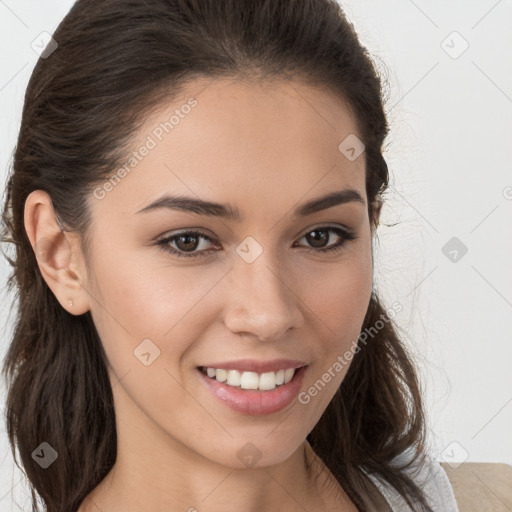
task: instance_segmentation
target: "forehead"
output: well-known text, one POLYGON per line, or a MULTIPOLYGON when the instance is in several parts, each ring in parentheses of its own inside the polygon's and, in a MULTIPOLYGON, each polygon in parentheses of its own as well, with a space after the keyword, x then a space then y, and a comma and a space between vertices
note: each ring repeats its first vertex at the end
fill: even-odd
MULTIPOLYGON (((360 137, 349 105, 340 97, 327 90, 293 81, 249 81, 238 79, 197 80, 188 83, 179 96, 171 102, 161 104, 148 115, 132 141, 122 178, 109 188, 102 206, 111 205, 128 214, 135 212, 164 191, 202 197, 215 196, 215 200, 234 203, 238 197, 247 202, 263 194, 268 201, 281 198, 284 190, 294 203, 309 193, 309 197, 348 187, 358 189, 365 198, 365 153, 351 162, 338 147, 349 135, 360 137)), ((245 204, 236 204, 242 211, 245 204)))

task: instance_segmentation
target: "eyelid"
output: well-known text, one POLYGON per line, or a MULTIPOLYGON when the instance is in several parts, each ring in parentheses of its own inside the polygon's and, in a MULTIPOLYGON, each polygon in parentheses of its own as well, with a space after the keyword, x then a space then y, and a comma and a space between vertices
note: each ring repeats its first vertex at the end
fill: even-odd
POLYGON ((346 231, 346 232, 355 234, 355 230, 344 224, 340 223, 333 223, 325 222, 323 223, 318 223, 311 226, 302 231, 302 234, 297 236, 302 237, 314 230, 322 228, 326 229, 333 228, 338 228, 346 231))
MULTIPOLYGON (((168 239, 172 237, 176 237, 182 234, 189 234, 193 233, 204 236, 213 241, 219 239, 212 232, 204 230, 203 228, 187 227, 169 231, 159 236, 155 239, 155 243, 168 239)), ((321 223, 321 222, 305 228, 294 238, 301 238, 310 232, 316 229, 322 228, 326 229, 331 228, 340 228, 351 234, 356 234, 356 230, 342 223, 321 223)))
MULTIPOLYGON (((342 224, 319 223, 319 225, 307 227, 302 235, 295 237, 296 242, 300 240, 310 233, 316 230, 331 231, 342 237, 342 241, 323 248, 307 247, 302 247, 304 250, 318 254, 327 254, 331 252, 336 253, 342 251, 345 246, 348 242, 356 240, 358 237, 357 231, 342 224)), ((175 232, 167 233, 159 237, 155 245, 160 246, 164 250, 174 256, 181 258, 189 258, 206 257, 210 256, 212 252, 217 252, 219 249, 204 249, 199 251, 195 250, 188 253, 180 250, 169 247, 169 244, 174 242, 176 238, 183 234, 195 235, 199 238, 207 239, 215 245, 217 238, 206 234, 202 229, 190 228, 179 229, 175 232)))
POLYGON ((172 237, 176 237, 182 234, 186 234, 195 233, 202 235, 216 241, 218 237, 211 232, 202 228, 190 227, 185 228, 179 228, 175 230, 166 231, 165 233, 154 238, 154 242, 157 243, 161 241, 172 237))

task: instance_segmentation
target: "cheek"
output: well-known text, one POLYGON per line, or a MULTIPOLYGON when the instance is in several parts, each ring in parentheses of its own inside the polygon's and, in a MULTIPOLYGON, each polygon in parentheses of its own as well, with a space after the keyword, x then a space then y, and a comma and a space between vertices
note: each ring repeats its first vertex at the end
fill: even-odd
POLYGON ((126 260, 113 264, 105 259, 96 266, 96 276, 99 287, 96 293, 101 297, 101 305, 95 302, 93 318, 111 367, 113 387, 120 381, 120 385, 115 387, 117 399, 128 411, 131 406, 124 402, 124 392, 150 417, 161 416, 163 422, 172 421, 172 411, 192 409, 199 413, 198 406, 187 393, 183 393, 182 383, 186 377, 182 372, 188 368, 181 364, 192 349, 211 319, 207 296, 218 280, 218 276, 207 275, 192 269, 163 267, 139 266, 137 272, 126 260))
POLYGON ((357 249, 346 255, 347 257, 331 265, 325 265, 325 269, 308 279, 307 286, 303 292, 306 303, 322 325, 327 338, 332 339, 334 345, 342 346, 358 337, 368 307, 371 296, 373 273, 370 248, 363 250, 357 249))
POLYGON ((316 280, 312 280, 305 296, 307 305, 311 312, 310 317, 317 336, 315 350, 316 362, 305 384, 306 390, 301 403, 308 404, 313 418, 318 418, 322 414, 346 375, 352 361, 371 296, 372 282, 372 273, 371 256, 367 258, 359 253, 348 259, 338 265, 332 265, 328 275, 318 275, 316 280))
POLYGON ((371 273, 358 269, 347 268, 331 272, 327 279, 318 279, 307 288, 306 302, 311 308, 332 331, 339 331, 340 326, 346 326, 352 323, 358 323, 358 318, 362 315, 362 320, 370 299, 372 284, 371 273))
POLYGON ((116 361, 120 371, 136 362, 134 352, 142 341, 150 339, 160 352, 160 356, 171 364, 187 350, 187 343, 195 338, 194 332, 199 333, 206 321, 204 299, 219 278, 211 275, 203 275, 197 270, 175 267, 153 268, 149 265, 133 265, 126 259, 114 262, 103 259, 95 266, 96 288, 94 295, 99 298, 93 302, 91 309, 95 323, 112 365, 116 361))

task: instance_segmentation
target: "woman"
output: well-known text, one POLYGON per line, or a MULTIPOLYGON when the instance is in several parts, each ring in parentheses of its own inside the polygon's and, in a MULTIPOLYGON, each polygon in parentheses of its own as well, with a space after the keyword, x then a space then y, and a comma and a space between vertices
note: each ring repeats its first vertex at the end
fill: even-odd
POLYGON ((372 245, 389 176, 381 148, 388 131, 378 73, 339 6, 332 0, 173 0, 79 0, 60 24, 30 77, 3 217, 6 238, 17 247, 10 284, 19 290, 19 313, 3 369, 8 382, 7 423, 11 446, 17 446, 28 479, 49 512, 208 510, 344 510, 458 510, 446 474, 426 454, 423 404, 414 367, 392 323, 401 303, 385 308, 372 286, 372 245))

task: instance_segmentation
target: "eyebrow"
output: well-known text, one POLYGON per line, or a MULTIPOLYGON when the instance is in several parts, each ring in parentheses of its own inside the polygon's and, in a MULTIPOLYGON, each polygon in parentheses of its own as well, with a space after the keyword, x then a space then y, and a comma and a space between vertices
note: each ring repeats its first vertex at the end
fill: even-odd
MULTIPOLYGON (((223 204, 185 196, 171 196, 167 194, 158 199, 136 212, 138 214, 153 211, 162 208, 188 212, 208 216, 218 217, 239 222, 244 218, 238 209, 227 204, 223 204)), ((344 189, 344 190, 333 192, 305 203, 295 209, 291 214, 294 218, 307 216, 322 210, 330 208, 335 206, 352 202, 358 202, 364 205, 365 201, 359 192, 353 189, 344 189)))

